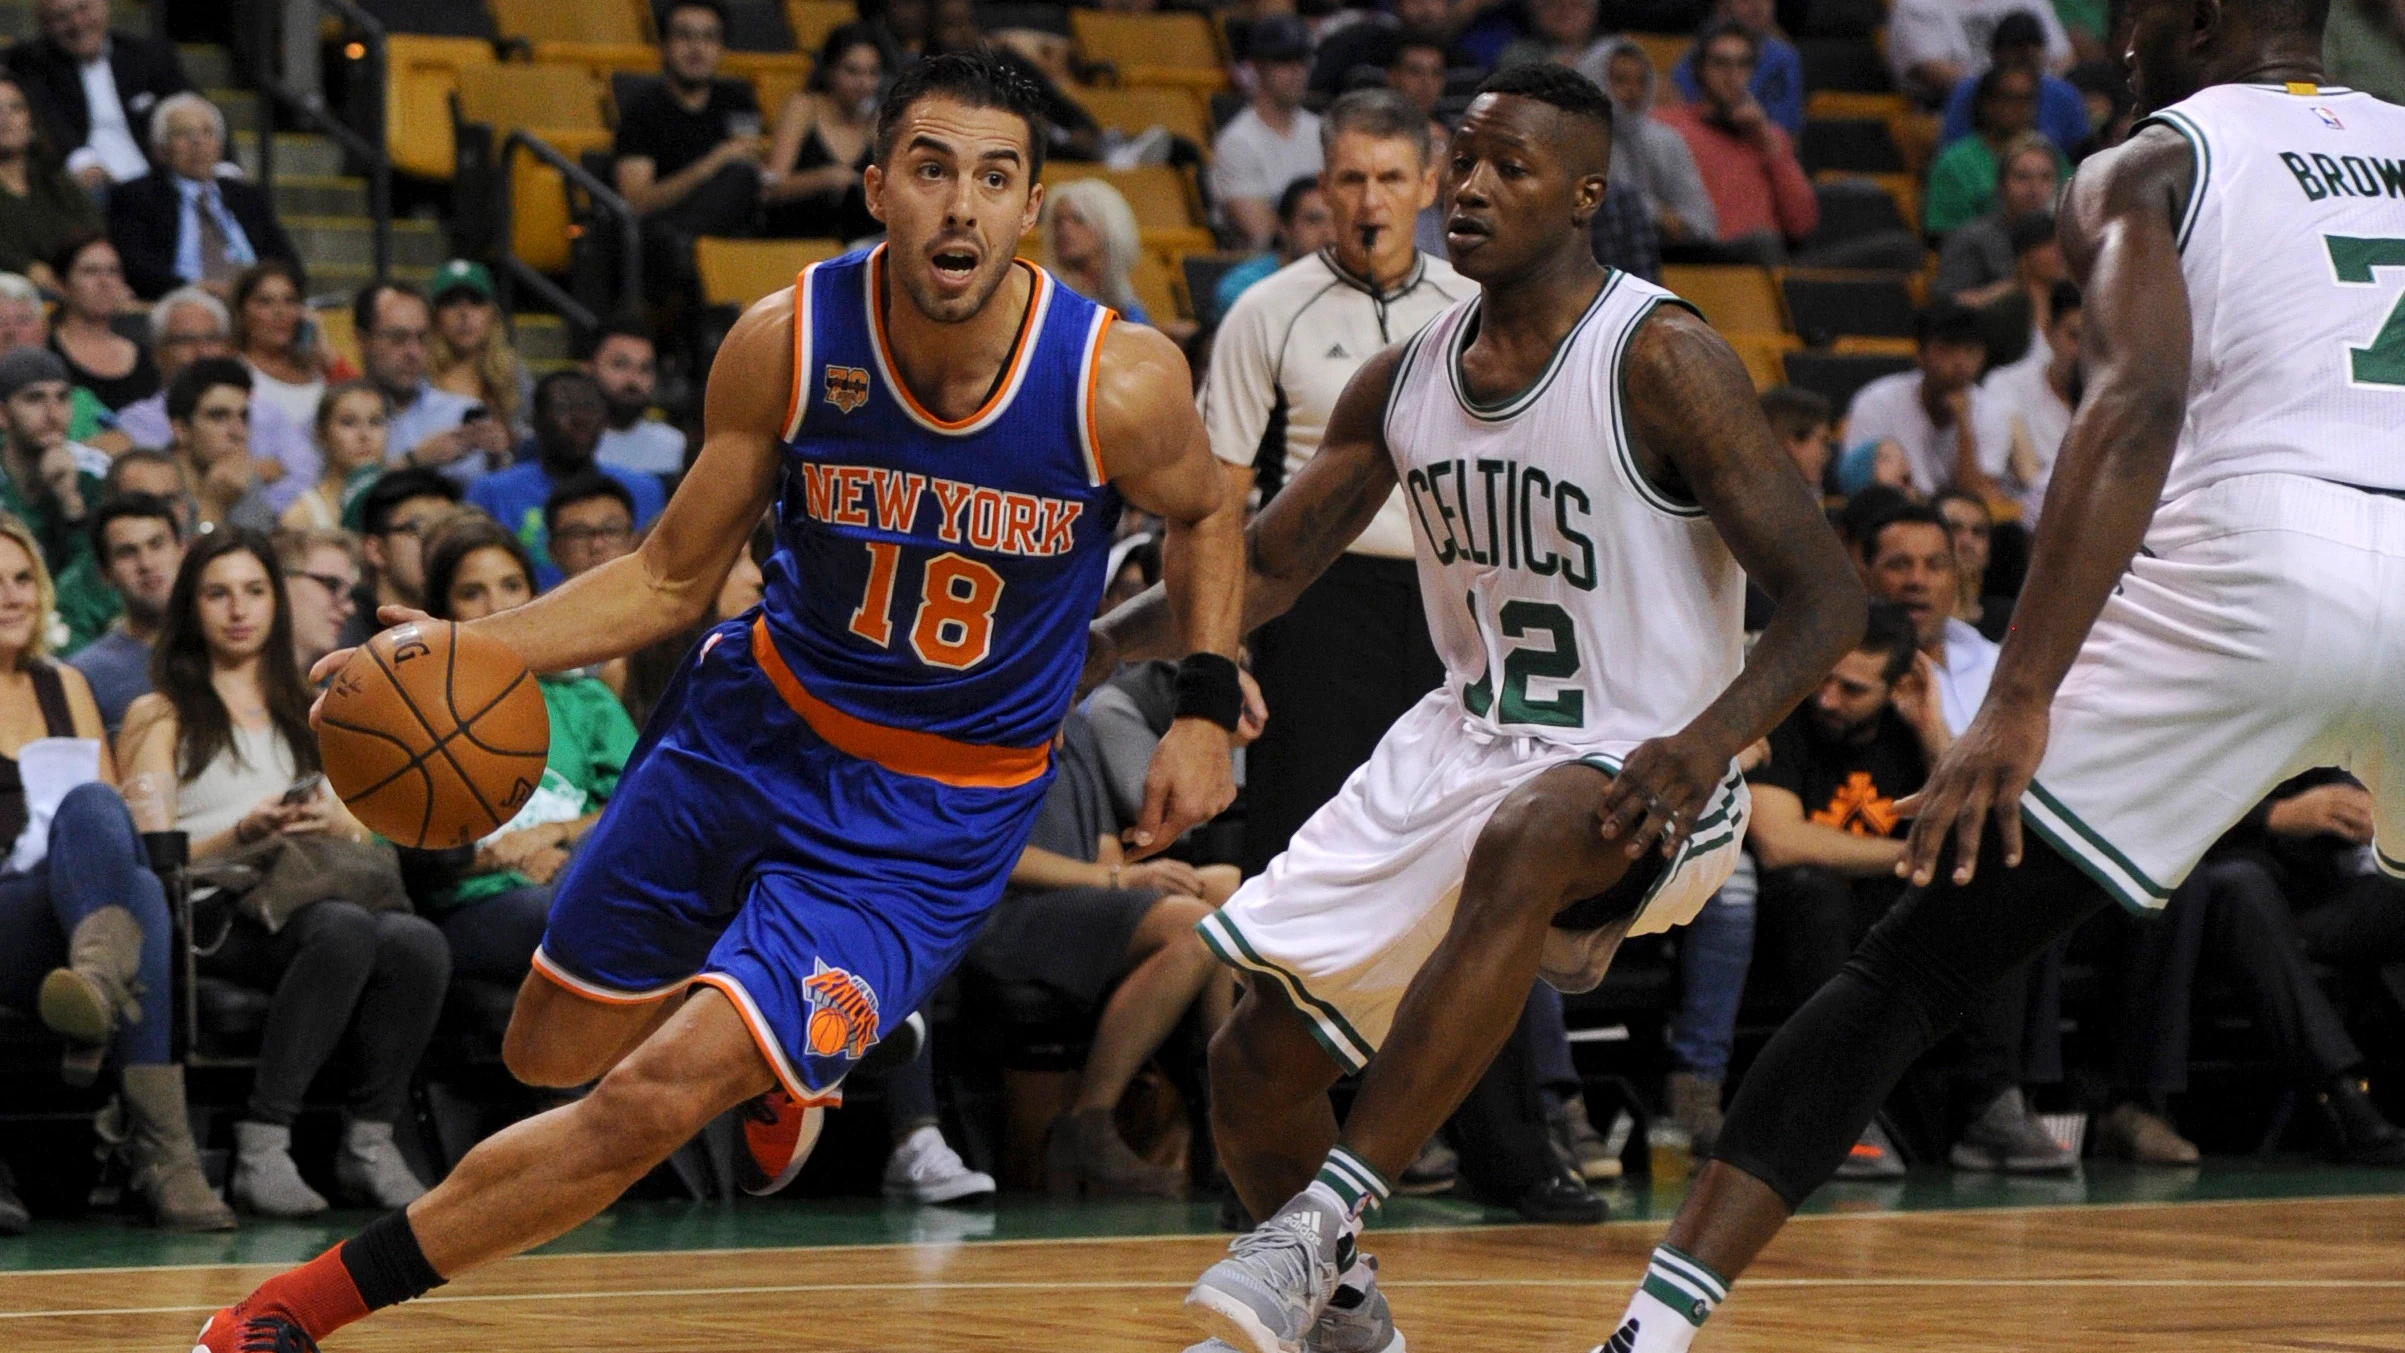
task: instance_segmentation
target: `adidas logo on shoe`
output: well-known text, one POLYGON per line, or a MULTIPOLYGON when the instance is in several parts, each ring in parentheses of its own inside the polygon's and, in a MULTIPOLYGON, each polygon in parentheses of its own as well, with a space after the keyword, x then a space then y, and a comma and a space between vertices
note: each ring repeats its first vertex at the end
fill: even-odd
POLYGON ((1633 1353, 1642 1322, 1632 1316, 1605 1343, 1596 1347, 1591 1353, 1633 1353))

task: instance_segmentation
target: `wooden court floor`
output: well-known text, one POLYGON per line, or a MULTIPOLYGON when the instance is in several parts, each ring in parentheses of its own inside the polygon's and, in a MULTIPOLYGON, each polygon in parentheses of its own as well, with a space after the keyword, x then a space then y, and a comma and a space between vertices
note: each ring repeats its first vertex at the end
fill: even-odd
MULTIPOLYGON (((2405 1197, 1814 1216, 1792 1225, 1699 1340, 1698 1353, 1782 1350, 2310 1350, 2321 1353, 2405 1350, 2405 1197)), ((1177 1306, 1186 1283, 1221 1247, 1214 1237, 1153 1238, 537 1256, 503 1263, 335 1337, 327 1353, 463 1350, 568 1353, 761 1350, 862 1353, 1041 1350, 1051 1353, 1173 1353, 1191 1341, 1177 1306)), ((1372 1232, 1398 1322, 1417 1353, 1583 1353, 1609 1332, 1660 1222, 1575 1229, 1518 1226, 1372 1232)), ((184 1353, 203 1315, 269 1271, 253 1266, 74 1270, 0 1275, 0 1353, 124 1350, 184 1353)))

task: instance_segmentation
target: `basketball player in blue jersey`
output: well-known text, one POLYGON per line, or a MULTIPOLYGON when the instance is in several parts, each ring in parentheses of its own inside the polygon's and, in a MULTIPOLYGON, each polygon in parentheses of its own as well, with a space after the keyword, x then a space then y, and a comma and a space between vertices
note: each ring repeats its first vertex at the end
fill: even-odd
POLYGON ((1240 513, 1211 455, 1182 358, 1169 341, 1073 294, 1013 252, 1038 217, 1043 136, 1036 90, 989 57, 956 54, 920 62, 898 80, 880 113, 864 190, 888 243, 814 268, 738 322, 710 373, 701 457, 640 550, 480 626, 542 672, 582 666, 656 641, 695 623, 773 499, 779 540, 760 610, 708 633, 655 713, 608 810, 565 875, 504 1045, 511 1071, 534 1085, 599 1084, 581 1101, 515 1125, 478 1146, 427 1196, 210 1318, 194 1353, 302 1353, 334 1329, 564 1232, 594 1215, 722 1111, 760 1098, 783 1131, 751 1134, 771 1186, 791 1178, 848 1069, 955 965, 1019 855, 1050 775, 1049 747, 1075 692, 1121 499, 1167 520, 1164 566, 1184 640, 1178 717, 1155 755, 1129 854, 1147 855, 1233 798, 1228 751, 1242 703, 1234 663, 1242 575, 1240 513))

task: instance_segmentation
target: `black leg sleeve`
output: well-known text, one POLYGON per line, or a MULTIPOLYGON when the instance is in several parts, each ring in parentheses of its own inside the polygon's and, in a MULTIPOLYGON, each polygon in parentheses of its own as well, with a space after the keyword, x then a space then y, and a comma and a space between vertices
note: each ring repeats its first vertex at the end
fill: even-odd
POLYGON ((2049 847, 2032 839, 2020 868, 2005 869, 1991 831, 1973 884, 1959 889, 1943 881, 1911 894, 1872 930, 1841 972, 1784 1025, 1751 1068, 1729 1112, 1714 1157, 1765 1182, 1793 1207, 1830 1175, 1910 1063, 1960 1020, 1971 1004, 1999 980, 2110 901, 2102 889, 2049 847))

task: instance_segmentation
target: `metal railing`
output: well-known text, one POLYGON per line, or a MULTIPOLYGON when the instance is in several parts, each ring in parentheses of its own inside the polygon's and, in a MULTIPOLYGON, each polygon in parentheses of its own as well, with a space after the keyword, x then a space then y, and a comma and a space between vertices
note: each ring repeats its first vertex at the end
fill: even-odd
POLYGON ((557 148, 522 128, 505 135, 493 159, 495 214, 502 233, 498 251, 501 267, 502 309, 514 312, 512 287, 526 285, 581 332, 588 333, 599 326, 602 317, 565 288, 518 256, 515 246, 514 215, 514 157, 521 151, 559 172, 569 190, 585 193, 596 210, 612 218, 618 232, 614 250, 620 275, 616 306, 638 305, 642 296, 640 220, 630 204, 607 184, 557 148))
POLYGON ((360 36, 365 88, 352 91, 357 104, 366 110, 367 132, 355 131, 329 108, 321 91, 294 89, 278 72, 274 55, 281 48, 282 5, 273 3, 254 5, 255 81, 257 92, 258 181, 262 190, 272 196, 274 176, 274 137, 279 103, 291 106, 310 129, 329 137, 367 170, 374 281, 388 281, 392 260, 391 229, 392 201, 391 168, 386 125, 389 60, 386 28, 379 20, 349 0, 297 0, 335 17, 360 36))

